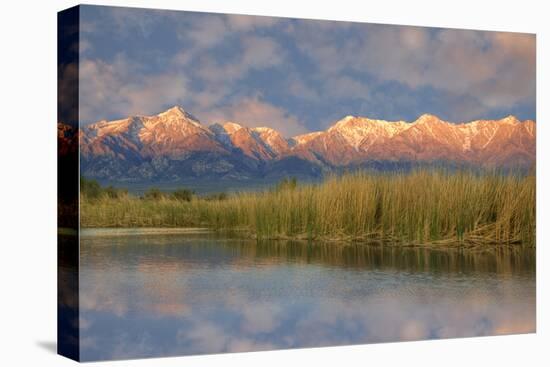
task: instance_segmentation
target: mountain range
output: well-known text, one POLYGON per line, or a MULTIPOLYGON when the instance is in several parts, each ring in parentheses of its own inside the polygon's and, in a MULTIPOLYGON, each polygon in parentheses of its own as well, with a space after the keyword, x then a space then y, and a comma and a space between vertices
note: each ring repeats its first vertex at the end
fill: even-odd
MULTIPOLYGON (((533 120, 519 121, 514 115, 498 120, 479 120, 462 123, 450 123, 427 113, 412 122, 379 120, 356 116, 347 116, 333 124, 328 129, 287 138, 274 129, 267 127, 247 127, 237 122, 216 123, 208 126, 180 107, 176 106, 156 115, 150 116, 135 116, 113 121, 102 121, 82 127, 79 132, 81 171, 85 176, 111 182, 176 182, 180 180, 238 180, 276 178, 291 176, 315 178, 328 172, 356 168, 393 169, 418 164, 438 164, 482 167, 529 168, 535 164, 536 126, 533 120)), ((68 134, 66 125, 59 123, 58 136, 68 134)))

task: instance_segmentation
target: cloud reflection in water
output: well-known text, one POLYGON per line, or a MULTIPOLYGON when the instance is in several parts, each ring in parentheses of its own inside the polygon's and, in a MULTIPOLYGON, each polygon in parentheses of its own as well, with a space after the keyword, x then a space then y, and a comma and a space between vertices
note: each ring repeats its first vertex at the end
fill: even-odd
POLYGON ((317 244, 290 242, 261 243, 222 239, 204 235, 154 236, 83 237, 81 247, 81 320, 82 356, 84 360, 114 359, 209 353, 252 351, 285 348, 306 347, 535 332, 535 290, 534 249, 505 248, 487 251, 407 249, 384 246, 317 244))

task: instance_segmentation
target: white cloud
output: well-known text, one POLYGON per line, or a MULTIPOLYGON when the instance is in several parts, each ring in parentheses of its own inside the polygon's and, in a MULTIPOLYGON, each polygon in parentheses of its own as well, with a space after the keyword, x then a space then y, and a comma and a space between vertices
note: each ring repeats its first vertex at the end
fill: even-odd
POLYGON ((213 16, 201 17, 196 21, 195 21, 191 27, 182 28, 179 33, 180 39, 189 39, 193 42, 191 47, 198 48, 209 48, 214 46, 221 42, 228 34, 228 28, 226 23, 222 16, 212 15, 213 16))
POLYGON ((297 74, 287 78, 288 85, 288 89, 289 93, 295 97, 311 101, 319 101, 320 95, 317 90, 304 82, 300 76, 297 74))
MULTIPOLYGON (((242 90, 239 83, 253 70, 261 70, 281 65, 285 60, 286 54, 280 45, 273 39, 268 37, 243 36, 240 43, 240 52, 231 60, 218 60, 208 57, 202 57, 198 68, 193 70, 193 75, 199 78, 203 85, 202 89, 187 96, 187 102, 192 103, 190 107, 198 114, 208 119, 212 114, 222 119, 221 112, 218 108, 227 97, 238 98, 240 94, 250 94, 249 90, 242 90)), ((178 62, 182 60, 182 55, 177 55, 178 62)), ((184 58, 182 62, 188 62, 184 58)))
POLYGON ((284 59, 284 51, 280 46, 273 38, 254 36, 247 36, 242 39, 242 45, 243 51, 241 63, 245 69, 261 69, 281 64, 284 59))
POLYGON ((193 17, 190 22, 183 24, 177 29, 178 37, 182 40, 191 40, 193 48, 203 50, 211 48, 221 43, 227 37, 234 35, 243 35, 248 32, 264 28, 268 28, 273 26, 278 23, 278 19, 270 17, 266 17, 242 15, 225 15, 211 14, 203 15, 193 17))
POLYGON ((158 113, 161 106, 171 105, 181 103, 187 94, 187 78, 183 75, 173 71, 150 74, 143 73, 140 67, 123 56, 118 56, 111 64, 100 60, 83 60, 80 65, 80 112, 82 121, 87 122, 95 121, 115 115, 122 117, 133 115, 158 113))
POLYGON ((214 59, 210 57, 204 56, 200 59, 200 65, 199 69, 195 71, 195 75, 206 81, 211 83, 222 82, 226 83, 235 81, 244 77, 251 71, 264 69, 276 66, 282 64, 285 59, 285 52, 281 46, 273 39, 269 37, 249 36, 243 36, 240 41, 240 47, 239 52, 234 55, 232 59, 214 59))
POLYGON ((318 68, 317 76, 329 89, 331 77, 351 71, 368 73, 380 81, 396 81, 414 89, 419 87, 430 86, 450 93, 470 95, 477 98, 486 109, 505 107, 534 99, 535 87, 535 39, 533 35, 525 34, 447 29, 437 30, 428 28, 414 27, 354 24, 354 36, 346 38, 339 33, 338 23, 334 23, 335 30, 330 33, 324 33, 317 23, 304 23, 302 27, 292 27, 291 34, 296 36, 299 48, 318 68))
POLYGON ((327 78, 326 87, 324 90, 327 95, 331 97, 346 99, 351 98, 355 98, 368 99, 370 91, 369 87, 365 84, 359 81, 348 76, 335 76, 327 78))

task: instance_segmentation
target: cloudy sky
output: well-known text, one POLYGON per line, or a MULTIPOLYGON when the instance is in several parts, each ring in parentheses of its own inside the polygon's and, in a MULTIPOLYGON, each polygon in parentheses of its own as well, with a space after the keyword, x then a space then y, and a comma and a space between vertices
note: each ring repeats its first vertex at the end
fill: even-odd
POLYGON ((358 115, 389 120, 414 120, 423 113, 435 114, 448 121, 459 122, 482 118, 500 118, 513 113, 521 119, 535 119, 535 35, 526 34, 431 28, 186 12, 83 6, 81 10, 80 111, 83 123, 140 115, 155 114, 177 104, 206 124, 221 121, 235 121, 248 126, 271 126, 288 136, 326 128, 345 115, 358 115))

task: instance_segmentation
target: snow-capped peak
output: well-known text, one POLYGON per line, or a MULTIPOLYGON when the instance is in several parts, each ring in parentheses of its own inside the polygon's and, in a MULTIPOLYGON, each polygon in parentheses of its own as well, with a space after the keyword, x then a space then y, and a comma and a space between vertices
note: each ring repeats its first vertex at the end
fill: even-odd
POLYGON ((157 116, 167 118, 181 118, 186 119, 192 121, 190 122, 200 123, 198 119, 191 114, 184 110, 182 107, 178 106, 173 106, 165 111, 158 114, 157 116))
POLYGON ((228 134, 232 134, 237 131, 243 128, 243 126, 237 123, 228 121, 222 124, 222 125, 224 129, 228 134))
POLYGON ((304 144, 318 137, 323 135, 325 133, 322 131, 314 131, 316 132, 312 132, 295 136, 291 138, 291 141, 296 142, 294 143, 298 145, 300 144, 304 144))
POLYGON ((509 115, 504 118, 500 120, 501 122, 513 125, 519 123, 519 121, 516 117, 512 115, 509 115))
POLYGON ((424 113, 426 114, 422 114, 414 123, 419 124, 437 122, 441 122, 442 120, 437 116, 432 114, 424 113))
POLYGON ((272 133, 277 131, 269 127, 261 126, 263 127, 255 127, 251 129, 259 133, 272 133))
POLYGON ((367 139, 371 142, 377 139, 390 137, 407 128, 410 125, 402 121, 391 122, 383 120, 371 119, 364 117, 360 117, 349 115, 338 121, 328 129, 328 133, 339 133, 355 150, 359 150, 359 148, 367 139))
POLYGON ((348 127, 352 124, 359 121, 359 120, 356 116, 350 115, 348 115, 334 123, 329 129, 330 130, 335 130, 343 128, 348 127))

